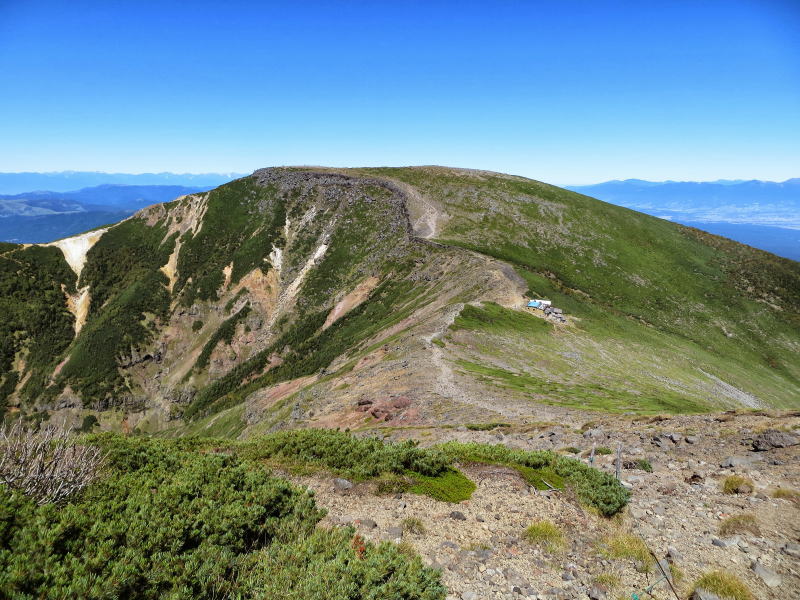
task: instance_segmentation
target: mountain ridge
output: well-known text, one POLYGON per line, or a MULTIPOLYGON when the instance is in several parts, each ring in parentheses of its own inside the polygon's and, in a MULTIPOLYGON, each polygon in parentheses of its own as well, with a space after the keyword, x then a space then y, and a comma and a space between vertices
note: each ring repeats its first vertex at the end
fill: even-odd
MULTIPOLYGON (((5 246, 0 255, 6 274, 25 263, 33 278, 43 262, 57 277, 43 301, 57 330, 42 333, 61 340, 48 346, 58 359, 46 360, 35 335, 20 343, 7 331, 2 386, 11 410, 73 420, 92 413, 107 427, 151 431, 221 431, 235 435, 298 423, 352 427, 531 419, 535 415, 564 419, 590 410, 696 412, 722 406, 794 406, 800 375, 789 358, 798 345, 797 264, 718 238, 521 177, 440 167, 339 169, 270 168, 212 190, 148 208, 102 233, 84 255, 85 265, 77 276, 61 267, 58 248, 5 246), (567 314, 564 325, 523 309, 526 297, 549 297, 567 314), (74 329, 79 305, 87 317, 77 336, 62 333, 74 329)), ((29 331, 36 319, 17 306, 18 331, 29 331)), ((2 301, 13 305, 7 288, 2 301)))

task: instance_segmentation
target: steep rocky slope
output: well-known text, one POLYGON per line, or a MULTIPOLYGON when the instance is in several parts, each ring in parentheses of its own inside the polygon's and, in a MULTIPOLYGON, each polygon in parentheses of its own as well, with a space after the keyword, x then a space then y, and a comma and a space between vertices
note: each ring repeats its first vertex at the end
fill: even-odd
POLYGON ((0 390, 10 411, 68 420, 77 427, 88 414, 96 415, 102 428, 239 435, 298 424, 387 428, 552 420, 581 424, 586 409, 627 413, 700 412, 718 407, 797 406, 800 389, 800 265, 750 248, 527 179, 494 173, 433 168, 339 170, 315 168, 265 169, 209 192, 150 207, 117 225, 46 247, 1 246, 2 305, 13 317, 3 325, 0 390), (523 308, 527 297, 549 297, 566 315, 564 323, 523 308))

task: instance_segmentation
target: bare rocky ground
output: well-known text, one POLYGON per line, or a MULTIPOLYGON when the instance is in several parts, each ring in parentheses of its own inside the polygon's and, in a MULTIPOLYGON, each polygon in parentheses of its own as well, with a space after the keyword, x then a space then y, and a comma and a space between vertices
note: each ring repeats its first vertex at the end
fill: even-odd
MULTIPOLYGON (((501 443, 523 449, 542 449, 623 447, 623 464, 646 458, 652 465, 652 473, 636 468, 623 468, 621 477, 633 494, 625 513, 606 520, 577 503, 568 493, 534 491, 510 468, 482 465, 462 465, 462 469, 478 486, 470 501, 455 505, 412 494, 376 497, 373 483, 356 484, 351 488, 327 476, 294 477, 295 481, 314 490, 319 504, 329 511, 324 523, 333 526, 351 524, 366 538, 408 543, 421 553, 426 563, 441 569, 451 600, 546 598, 571 599, 630 598, 633 592, 642 597, 675 598, 665 582, 657 583, 649 597, 643 590, 661 577, 657 565, 644 573, 634 560, 608 557, 604 543, 609 537, 630 532, 642 538, 659 559, 664 559, 679 574, 674 583, 680 598, 688 598, 694 581, 705 571, 724 570, 743 580, 758 599, 800 598, 800 502, 772 497, 776 488, 800 489, 800 446, 776 447, 770 442, 797 442, 800 413, 727 413, 712 415, 639 418, 604 416, 579 428, 547 425, 479 432, 463 428, 383 431, 395 438, 415 437, 429 443, 451 439, 501 443), (567 545, 554 553, 524 540, 525 527, 542 518, 554 522, 564 531, 567 545), (726 518, 745 514, 754 515, 759 531, 723 536, 718 529, 726 518), (725 477, 736 474, 752 479, 752 488, 733 495, 721 492, 725 477), (408 531, 418 519, 425 531, 408 531), (754 445, 767 449, 755 452, 754 445)), ((596 467, 614 472, 614 454, 595 456, 596 467)))

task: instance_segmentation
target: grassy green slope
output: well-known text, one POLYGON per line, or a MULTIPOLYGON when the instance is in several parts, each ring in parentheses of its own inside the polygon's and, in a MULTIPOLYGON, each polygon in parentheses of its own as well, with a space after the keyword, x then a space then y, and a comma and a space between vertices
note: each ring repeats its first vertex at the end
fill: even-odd
POLYGON ((0 420, 5 410, 7 400, 19 382, 19 370, 12 369, 16 357, 22 359, 29 374, 22 388, 23 398, 34 399, 42 393, 48 374, 55 365, 57 358, 72 340, 74 319, 66 308, 65 292, 75 292, 75 275, 67 264, 60 250, 53 247, 26 247, 4 244, 0 248, 0 339, 0 420))
POLYGON ((410 184, 439 205, 449 218, 437 233, 437 240, 463 247, 510 262, 529 283, 532 294, 548 296, 573 315, 581 318, 580 328, 596 340, 628 341, 675 358, 681 355, 687 363, 675 369, 701 367, 777 405, 795 405, 800 388, 800 264, 740 244, 535 181, 489 173, 476 174, 439 168, 365 169, 410 184))

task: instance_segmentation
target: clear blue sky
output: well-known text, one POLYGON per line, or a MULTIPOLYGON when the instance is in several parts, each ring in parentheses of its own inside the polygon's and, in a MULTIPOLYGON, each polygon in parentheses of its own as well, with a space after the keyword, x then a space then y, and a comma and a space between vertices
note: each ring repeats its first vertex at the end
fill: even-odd
POLYGON ((800 175, 800 0, 618 2, 557 0, 522 2, 197 2, 0 0, 0 171, 53 170, 240 172, 275 164, 378 165, 441 164, 512 172, 563 185, 617 178, 676 179, 757 178, 779 180, 800 175))

